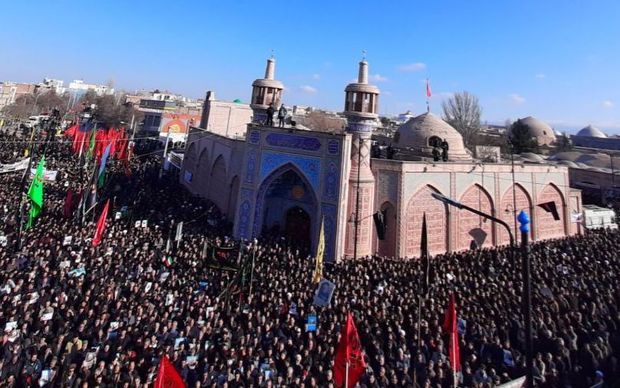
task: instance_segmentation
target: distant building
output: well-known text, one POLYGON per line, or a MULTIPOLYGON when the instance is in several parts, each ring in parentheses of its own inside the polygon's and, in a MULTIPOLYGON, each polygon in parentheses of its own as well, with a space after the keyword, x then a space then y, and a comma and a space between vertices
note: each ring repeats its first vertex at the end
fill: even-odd
POLYGON ((589 148, 593 149, 608 150, 620 151, 620 137, 609 137, 604 132, 597 128, 590 125, 581 129, 577 134, 570 137, 571 141, 575 147, 589 148))
POLYGON ((397 121, 399 124, 403 124, 405 123, 415 116, 410 110, 408 110, 404 113, 402 113, 398 115, 397 121))
POLYGON ((168 137, 173 141, 185 141, 190 126, 197 124, 201 117, 201 110, 183 106, 179 106, 177 101, 163 100, 141 99, 137 107, 138 110, 144 113, 144 118, 142 128, 143 131, 154 134, 158 133, 161 139, 168 137))
POLYGON ((538 119, 531 116, 520 119, 521 123, 528 128, 531 137, 536 139, 539 146, 550 147, 554 146, 557 140, 556 133, 553 128, 546 123, 538 119))
POLYGON ((250 105, 242 103, 239 99, 232 102, 215 100, 215 92, 208 90, 204 103, 200 123, 200 127, 208 130, 219 135, 231 137, 239 136, 240 137, 245 135, 247 126, 252 120, 253 112, 250 105))
POLYGON ((109 95, 114 94, 114 89, 109 87, 106 85, 102 85, 85 83, 83 80, 73 80, 69 85, 67 89, 70 93, 78 95, 84 94, 91 90, 95 92, 98 96, 109 95))
POLYGON ((65 93, 66 89, 63 85, 64 85, 64 81, 62 80, 48 78, 44 78, 43 82, 39 83, 37 86, 39 90, 45 90, 54 91, 56 94, 61 95, 65 93))
POLYGON ((25 83, 16 83, 7 81, 0 83, 0 109, 15 102, 20 96, 29 94, 33 94, 36 90, 37 86, 33 84, 25 83))

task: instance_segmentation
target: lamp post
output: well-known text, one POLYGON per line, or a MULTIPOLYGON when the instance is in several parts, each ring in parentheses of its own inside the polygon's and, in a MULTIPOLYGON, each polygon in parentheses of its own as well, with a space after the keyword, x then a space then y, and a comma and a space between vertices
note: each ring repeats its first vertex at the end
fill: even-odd
MULTIPOLYGON (((499 224, 503 226, 507 231, 509 235, 511 248, 514 248, 514 241, 514 237, 511 229, 509 225, 504 221, 495 217, 463 204, 441 194, 437 193, 431 193, 432 197, 450 206, 454 206, 455 207, 462 210, 466 210, 491 221, 499 224)), ((514 249, 511 249, 512 253, 514 249)), ((514 253, 513 255, 513 261, 514 259, 514 253)))
POLYGON ((529 227, 530 221, 529 217, 525 211, 521 211, 518 216, 518 220, 520 224, 521 238, 522 271, 523 291, 522 299, 523 303, 522 307, 525 324, 526 360, 527 377, 526 386, 530 388, 534 386, 533 373, 532 338, 531 298, 530 262, 528 252, 528 245, 529 227))
MULTIPOLYGON (((524 211, 521 211, 518 217, 522 240, 522 272, 523 284, 522 295, 523 303, 522 307, 526 333, 526 343, 527 387, 533 387, 533 369, 532 346, 531 298, 530 269, 530 265, 528 255, 528 238, 530 218, 524 211)), ((504 221, 463 204, 443 195, 436 193, 430 194, 436 199, 448 205, 462 210, 466 210, 497 223, 503 226, 509 234, 511 247, 511 257, 514 265, 515 259, 514 255, 515 245, 514 237, 509 225, 504 221)))

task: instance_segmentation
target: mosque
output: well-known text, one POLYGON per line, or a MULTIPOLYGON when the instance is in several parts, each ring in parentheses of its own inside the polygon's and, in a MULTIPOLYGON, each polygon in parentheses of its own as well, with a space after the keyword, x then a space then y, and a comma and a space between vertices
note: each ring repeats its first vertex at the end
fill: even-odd
MULTIPOLYGON (((423 214, 427 220, 429 252, 433 254, 469 249, 474 241, 479 248, 506 244, 510 241, 506 228, 466 211, 447 205, 431 196, 435 192, 504 220, 518 239, 516 214, 525 209, 532 219, 531 240, 540 240, 580 233, 581 225, 571 222, 571 214, 583 211, 580 191, 569 187, 568 167, 556 164, 517 162, 484 163, 474 158, 458 132, 438 116, 429 112, 410 118, 400 126, 393 140, 396 156, 388 159, 372 152, 373 132, 378 125, 379 88, 368 83, 368 63, 363 59, 359 64, 357 81, 346 86, 343 112, 348 122, 343 130, 329 132, 287 124, 282 128, 267 122, 267 113, 271 104, 277 110, 282 101, 284 85, 275 78, 275 59, 267 60, 265 77, 253 82, 250 106, 253 114, 242 132, 231 135, 218 130, 217 125, 191 128, 179 179, 192 193, 212 200, 233 224, 234 238, 249 239, 274 232, 315 252, 322 223, 325 231, 325 260, 332 261, 375 254, 410 258, 419 257, 423 214), (434 161, 433 146, 442 142, 448 143, 447 161, 434 161), (380 240, 372 217, 379 212, 384 216, 385 233, 380 240), (556 214, 538 205, 554 201, 556 214)), ((541 136, 553 136, 546 128, 541 130, 541 136)))

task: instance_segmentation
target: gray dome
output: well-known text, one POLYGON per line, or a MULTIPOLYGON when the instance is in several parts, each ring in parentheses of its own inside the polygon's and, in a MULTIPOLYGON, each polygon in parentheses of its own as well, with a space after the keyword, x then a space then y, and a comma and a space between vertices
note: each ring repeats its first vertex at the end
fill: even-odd
POLYGON ((531 137, 537 139, 539 145, 549 145, 553 144, 556 140, 556 135, 554 130, 547 124, 542 121, 530 116, 519 120, 528 127, 531 137))
POLYGON ((584 137, 608 138, 607 137, 607 135, 599 129, 590 125, 588 125, 588 126, 580 130, 575 136, 584 137))
POLYGON ((579 157, 576 162, 584 164, 591 167, 604 168, 610 168, 611 162, 609 155, 597 153, 598 154, 584 154, 579 157))
POLYGON ((451 160, 471 160, 472 158, 469 152, 464 146, 463 140, 461 134, 454 128, 439 117, 429 112, 412 118, 399 127, 395 136, 395 141, 398 146, 404 148, 408 148, 427 156, 432 156, 433 147, 431 143, 436 139, 442 140, 446 140, 449 146, 448 154, 451 160))
POLYGON ((558 164, 567 166, 573 168, 577 168, 579 167, 575 162, 567 160, 563 160, 559 162, 558 163, 558 164))
POLYGON ((537 162, 537 163, 545 161, 544 160, 544 158, 540 155, 534 153, 528 152, 524 152, 526 153, 521 153, 520 155, 522 158, 523 159, 530 162, 537 162))
POLYGON ((582 156, 582 153, 574 151, 565 151, 567 152, 563 152, 557 153, 548 158, 551 160, 560 161, 569 161, 573 162, 577 161, 578 158, 582 156))

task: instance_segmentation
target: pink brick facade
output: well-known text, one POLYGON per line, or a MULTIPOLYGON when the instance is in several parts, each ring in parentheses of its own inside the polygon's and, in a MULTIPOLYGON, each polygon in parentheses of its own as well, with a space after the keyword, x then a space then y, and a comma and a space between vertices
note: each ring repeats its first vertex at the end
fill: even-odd
POLYGON ((514 224, 513 178, 516 183, 514 187, 517 214, 523 209, 529 214, 532 221, 532 232, 530 238, 537 241, 581 232, 579 226, 570 222, 570 213, 581 212, 581 198, 579 190, 569 189, 568 172, 566 168, 542 165, 516 165, 514 177, 510 165, 502 164, 485 164, 483 169, 473 163, 452 163, 440 164, 379 160, 373 159, 373 169, 378 183, 375 195, 375 201, 381 209, 393 204, 396 214, 394 236, 388 228, 385 241, 376 240, 375 249, 376 254, 386 255, 393 250, 396 256, 413 258, 419 256, 422 221, 422 215, 426 213, 430 254, 469 249, 472 239, 483 243, 484 247, 509 244, 509 237, 503 226, 483 219, 472 213, 445 205, 431 196, 434 191, 445 195, 469 206, 502 219, 510 226, 518 243, 520 239, 520 233, 514 224), (562 218, 554 222, 553 216, 537 205, 549 201, 555 201, 562 218), (383 182, 391 182, 390 191, 382 187, 383 182), (386 175, 394 177, 385 180, 386 175))
POLYGON ((566 231, 565 222, 565 209, 566 209, 564 197, 558 188, 552 184, 547 184, 539 194, 537 203, 540 204, 554 201, 556 205, 560 218, 560 220, 554 220, 553 215, 540 207, 537 206, 535 211, 536 215, 536 222, 539 226, 538 231, 537 238, 542 240, 543 239, 555 238, 564 236, 566 231))
POLYGON ((438 191, 429 185, 425 185, 413 195, 407 204, 406 211, 406 216, 403 221, 404 229, 403 227, 404 245, 405 251, 404 256, 411 257, 418 257, 420 253, 421 233, 423 215, 426 214, 428 238, 428 249, 431 254, 437 254, 447 251, 447 235, 448 229, 447 214, 445 205, 433 198, 431 194, 438 191))
MULTIPOLYGON (((458 240, 456 250, 468 250, 473 239, 481 247, 493 246, 493 223, 473 213, 466 211, 457 211, 457 232, 458 240)), ((462 196, 459 201, 465 205, 492 215, 495 213, 491 198, 487 191, 478 185, 474 185, 467 190, 462 196)))
MULTIPOLYGON (((514 187, 514 191, 512 186, 504 193, 498 212, 497 216, 509 225, 518 243, 519 235, 518 222, 515 221, 520 211, 524 210, 531 215, 532 203, 529 195, 521 185, 515 183, 514 187), (515 202, 513 200, 516 196, 516 212, 513 211, 515 202)), ((502 227, 498 227, 498 244, 506 245, 510 243, 510 240, 507 231, 502 227)))

